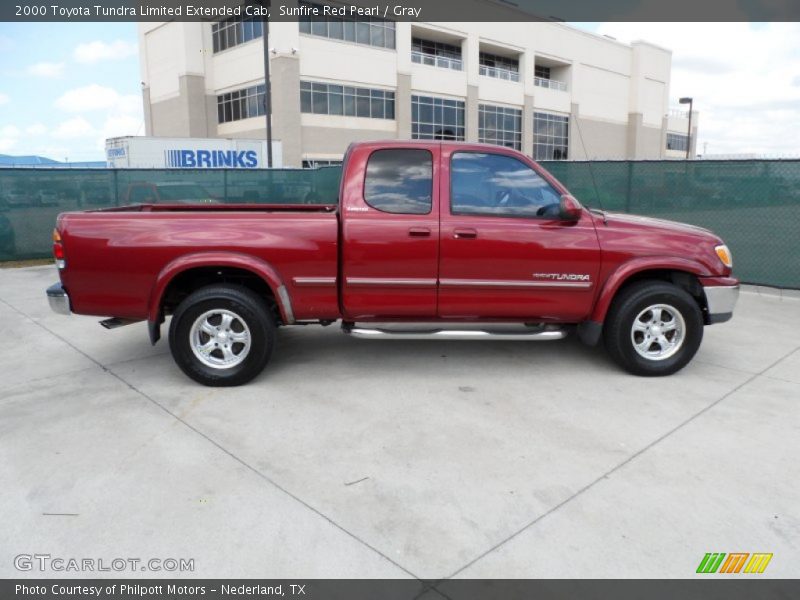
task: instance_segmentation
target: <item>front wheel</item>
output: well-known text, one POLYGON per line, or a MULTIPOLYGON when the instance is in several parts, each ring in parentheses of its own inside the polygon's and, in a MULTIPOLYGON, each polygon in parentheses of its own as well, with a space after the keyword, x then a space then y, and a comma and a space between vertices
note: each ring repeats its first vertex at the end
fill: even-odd
POLYGON ((247 288, 227 285, 213 285, 197 290, 180 303, 173 316, 169 332, 169 344, 174 360, 185 374, 196 381, 208 386, 234 386, 246 383, 260 373, 268 362, 273 349, 275 337, 275 323, 264 300, 247 288))
POLYGON ((604 340, 607 351, 618 364, 633 374, 647 376, 669 375, 681 369, 693 358, 701 343, 703 334, 703 320, 701 310, 694 298, 684 290, 672 284, 659 281, 645 281, 633 284, 622 291, 613 303, 604 327, 604 340))

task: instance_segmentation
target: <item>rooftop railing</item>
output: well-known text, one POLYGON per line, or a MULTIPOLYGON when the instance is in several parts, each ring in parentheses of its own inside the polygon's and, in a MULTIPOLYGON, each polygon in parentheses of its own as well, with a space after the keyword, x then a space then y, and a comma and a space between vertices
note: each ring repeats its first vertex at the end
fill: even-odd
POLYGON ((687 119, 689 112, 684 110, 675 108, 670 108, 668 111, 668 116, 679 118, 687 119))

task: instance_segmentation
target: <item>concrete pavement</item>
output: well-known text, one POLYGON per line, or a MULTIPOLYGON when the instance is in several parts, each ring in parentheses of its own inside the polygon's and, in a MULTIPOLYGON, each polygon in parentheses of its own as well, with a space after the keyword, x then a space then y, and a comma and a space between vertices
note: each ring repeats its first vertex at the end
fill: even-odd
MULTIPOLYGON (((800 548, 800 336, 800 299, 744 292, 732 322, 707 328, 700 353, 686 369, 670 378, 642 379, 621 372, 602 351, 586 348, 574 339, 550 343, 367 341, 342 336, 336 327, 285 328, 268 369, 251 384, 235 389, 207 389, 185 378, 172 361, 165 341, 151 348, 143 323, 106 332, 93 318, 55 315, 49 311, 43 290, 58 278, 54 268, 0 269, 0 364, 4 364, 0 406, 0 508, 4 534, 0 539, 0 577, 26 576, 13 567, 19 553, 44 553, 64 557, 194 558, 196 568, 187 577, 371 577, 435 579, 449 577, 691 577, 705 552, 773 552, 766 576, 794 577, 800 548)), ((146 577, 175 575, 148 571, 146 577)))

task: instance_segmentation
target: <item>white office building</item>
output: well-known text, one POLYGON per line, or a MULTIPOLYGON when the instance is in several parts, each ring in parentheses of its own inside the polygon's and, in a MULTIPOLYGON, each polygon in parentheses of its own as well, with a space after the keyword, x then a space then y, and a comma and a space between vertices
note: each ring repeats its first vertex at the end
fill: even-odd
MULTIPOLYGON (((693 114, 693 134, 689 140, 687 113, 670 109, 671 51, 643 41, 626 44, 561 23, 520 21, 495 23, 444 22, 420 23, 339 19, 271 23, 269 35, 273 139, 281 141, 284 166, 316 165, 339 161, 350 142, 379 139, 448 139, 495 143, 517 148, 537 159, 653 159, 685 157, 689 142, 694 155, 697 115, 693 114)), ((262 22, 237 17, 215 23, 187 22, 140 23, 139 28, 140 56, 147 135, 175 137, 265 138, 262 22)))

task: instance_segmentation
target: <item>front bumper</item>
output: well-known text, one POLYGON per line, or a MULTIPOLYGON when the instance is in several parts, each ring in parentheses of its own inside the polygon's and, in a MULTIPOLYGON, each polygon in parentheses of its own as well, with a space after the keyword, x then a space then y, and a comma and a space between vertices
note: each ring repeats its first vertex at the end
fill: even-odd
POLYGON ((708 324, 712 324, 725 322, 731 319, 736 304, 740 293, 740 287, 738 283, 734 285, 714 286, 703 286, 708 310, 708 324))
POLYGON ((71 313, 69 297, 67 293, 64 289, 61 283, 57 283, 47 288, 46 292, 51 310, 59 314, 70 315, 71 313))

